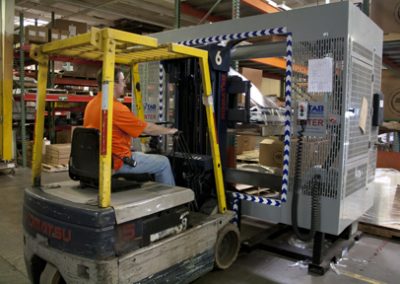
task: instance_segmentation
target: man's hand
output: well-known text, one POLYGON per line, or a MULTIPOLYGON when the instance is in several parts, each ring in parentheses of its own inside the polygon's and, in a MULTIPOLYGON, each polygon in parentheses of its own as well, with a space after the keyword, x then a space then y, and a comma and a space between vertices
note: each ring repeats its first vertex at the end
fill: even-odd
POLYGON ((155 123, 148 122, 146 127, 143 132, 146 134, 153 136, 160 135, 172 135, 176 133, 177 133, 178 129, 174 128, 167 128, 159 125, 153 124, 155 123))
POLYGON ((170 128, 169 131, 168 135, 169 134, 172 135, 178 132, 178 129, 174 128, 170 128))

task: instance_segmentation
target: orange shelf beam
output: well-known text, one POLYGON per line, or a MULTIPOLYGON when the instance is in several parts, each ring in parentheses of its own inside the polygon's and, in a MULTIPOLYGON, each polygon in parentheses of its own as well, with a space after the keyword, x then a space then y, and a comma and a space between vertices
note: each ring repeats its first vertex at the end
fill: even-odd
POLYGON ((274 13, 281 12, 281 10, 261 0, 241 0, 241 2, 264 13, 274 13))
MULTIPOLYGON (((185 14, 196 18, 201 19, 207 14, 207 11, 196 9, 190 5, 186 3, 181 3, 181 12, 185 14)), ((227 18, 219 16, 214 16, 210 15, 207 17, 207 21, 215 22, 227 20, 227 18)))
MULTIPOLYGON (((251 59, 251 61, 263 64, 282 69, 286 69, 286 60, 283 58, 275 57, 273 58, 263 58, 251 59)), ((296 72, 304 74, 308 74, 308 68, 304 66, 298 65, 294 64, 296 65, 293 65, 293 71, 296 72)))

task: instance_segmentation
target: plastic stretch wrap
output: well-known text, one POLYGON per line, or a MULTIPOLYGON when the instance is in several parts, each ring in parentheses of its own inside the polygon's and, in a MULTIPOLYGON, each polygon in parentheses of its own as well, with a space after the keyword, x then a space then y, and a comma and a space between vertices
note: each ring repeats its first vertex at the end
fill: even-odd
POLYGON ((377 169, 376 171, 375 180, 371 183, 370 187, 375 190, 374 197, 374 204, 362 217, 359 221, 371 224, 388 227, 400 230, 400 171, 389 169, 377 169))

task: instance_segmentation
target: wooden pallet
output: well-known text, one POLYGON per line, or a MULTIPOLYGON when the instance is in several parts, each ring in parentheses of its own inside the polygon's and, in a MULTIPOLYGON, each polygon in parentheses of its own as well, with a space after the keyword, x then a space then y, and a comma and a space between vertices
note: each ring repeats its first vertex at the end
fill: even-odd
POLYGON ((42 170, 45 172, 52 172, 50 173, 59 172, 63 172, 68 171, 68 165, 66 164, 57 165, 53 165, 42 163, 42 170))
POLYGON ((398 229, 389 227, 382 226, 366 223, 360 222, 357 228, 363 232, 373 235, 382 237, 387 238, 400 238, 400 226, 396 226, 399 227, 398 229))
POLYGON ((245 151, 241 154, 236 156, 237 161, 245 162, 250 163, 259 163, 259 150, 253 150, 251 151, 245 151))
POLYGON ((277 196, 276 192, 270 192, 272 191, 268 188, 260 188, 255 186, 249 185, 240 184, 236 184, 235 187, 236 190, 241 193, 251 195, 268 198, 279 198, 279 196, 277 196))

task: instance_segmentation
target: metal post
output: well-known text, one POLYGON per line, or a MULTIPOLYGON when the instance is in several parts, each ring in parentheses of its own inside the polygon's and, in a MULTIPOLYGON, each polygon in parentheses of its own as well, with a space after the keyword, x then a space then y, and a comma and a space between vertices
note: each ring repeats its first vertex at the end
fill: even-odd
POLYGON ((142 98, 140 82, 139 65, 138 63, 132 65, 131 70, 132 77, 131 79, 133 92, 132 93, 132 99, 134 95, 136 105, 136 110, 138 118, 144 120, 144 112, 142 98))
POLYGON ((397 132, 393 132, 394 139, 393 142, 393 152, 400 152, 400 132, 396 131, 397 132))
MULTIPOLYGON (((141 119, 141 120, 145 120, 144 110, 143 105, 142 97, 140 80, 139 65, 140 64, 136 63, 131 66, 131 70, 132 94, 132 103, 134 99, 135 100, 136 112, 137 117, 141 119)), ((141 143, 144 144, 149 140, 147 138, 140 138, 141 143)), ((132 104, 132 108, 133 110, 133 106, 132 104)))
POLYGON ((180 15, 181 17, 180 12, 181 14, 180 7, 180 0, 175 0, 175 29, 179 29, 180 27, 180 15))
POLYGON ((1 30, 0 39, 1 46, 0 47, 0 122, 0 160, 9 161, 13 160, 12 142, 13 144, 12 125, 12 87, 13 81, 12 77, 13 59, 13 38, 14 30, 13 26, 14 20, 14 1, 2 0, 0 10, 1 15, 0 26, 1 30))
MULTIPOLYGON (((54 60, 50 60, 49 62, 49 66, 48 83, 48 88, 53 88, 54 86, 54 60)), ((48 36, 48 41, 51 42, 52 40, 52 34, 51 30, 52 30, 54 26, 55 14, 54 12, 51 12, 51 19, 48 36)))
POLYGON ((314 237, 313 248, 312 263, 316 265, 318 265, 321 263, 324 250, 323 252, 324 244, 325 234, 320 232, 316 232, 314 237))
POLYGON ((49 126, 48 124, 49 130, 49 139, 53 145, 54 144, 56 143, 55 126, 55 102, 49 102, 48 105, 49 105, 48 112, 48 118, 49 126))
MULTIPOLYGON (((32 176, 33 182, 33 186, 40 186, 41 182, 41 172, 42 154, 43 144, 44 122, 45 103, 46 95, 47 78, 48 68, 48 56, 41 54, 37 55, 36 54, 36 59, 39 63, 38 78, 38 88, 36 96, 36 109, 35 128, 35 132, 33 151, 32 176)), ((34 57, 32 53, 36 53, 31 50, 31 57, 34 57)))
MULTIPOLYGON (((236 19, 240 18, 240 0, 232 0, 232 19, 236 19)), ((232 67, 237 71, 239 71, 239 61, 234 61, 232 67)))
POLYGON ((363 3, 362 10, 364 13, 364 15, 365 13, 368 17, 370 13, 370 0, 363 0, 363 3))
MULTIPOLYGON (((49 131, 49 139, 51 143, 55 143, 56 142, 55 131, 55 102, 50 102, 49 104, 48 119, 49 125, 48 123, 49 131)), ((47 87, 49 88, 53 88, 54 86, 54 61, 50 59, 49 64, 48 81, 47 87)), ((54 24, 55 17, 55 13, 51 11, 51 22, 49 30, 49 35, 48 42, 52 41, 51 29, 53 28, 54 24)))
POLYGON ((213 11, 219 4, 222 0, 217 0, 214 4, 209 10, 198 23, 198 24, 202 24, 213 11))
POLYGON ((99 206, 105 208, 110 206, 111 202, 111 160, 112 156, 111 152, 112 134, 113 105, 114 89, 115 50, 116 46, 115 41, 111 38, 106 29, 102 34, 103 50, 102 85, 102 104, 100 140, 99 183, 99 206))
POLYGON ((20 44, 19 57, 20 55, 19 69, 20 85, 20 89, 21 95, 20 93, 21 115, 20 122, 21 132, 22 154, 22 167, 27 167, 26 139, 26 112, 24 94, 25 90, 24 89, 24 56, 25 54, 22 47, 23 47, 25 42, 24 33, 24 18, 23 13, 20 13, 20 28, 19 32, 20 44))

